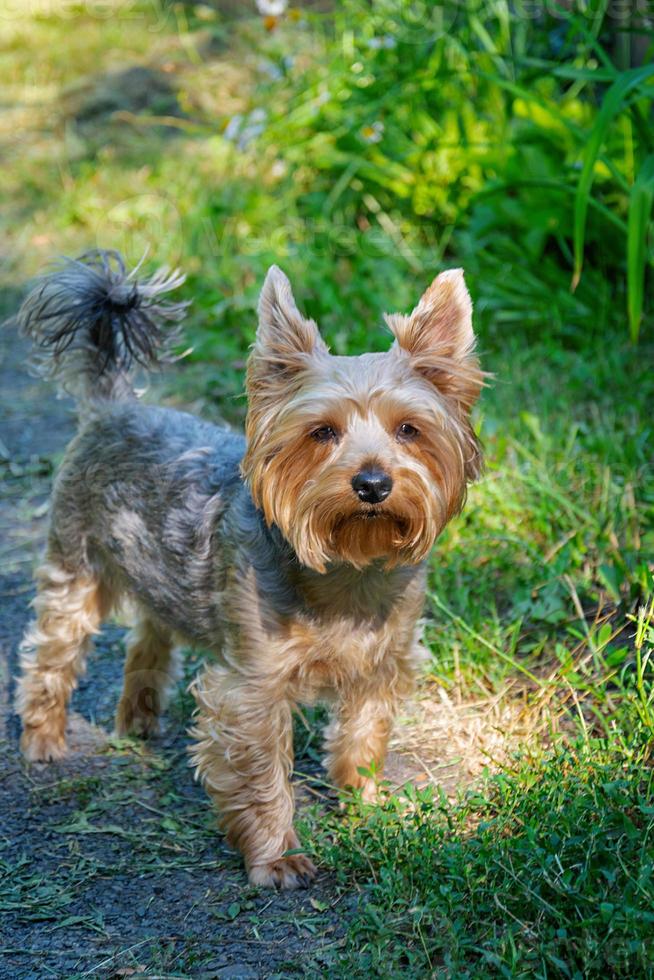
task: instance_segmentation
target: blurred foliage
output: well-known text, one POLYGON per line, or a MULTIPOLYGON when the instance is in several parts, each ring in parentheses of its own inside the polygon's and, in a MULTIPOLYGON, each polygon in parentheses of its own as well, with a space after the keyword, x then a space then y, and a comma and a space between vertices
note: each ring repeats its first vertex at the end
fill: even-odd
POLYGON ((235 15, 234 5, 129 3, 129 17, 118 0, 114 17, 55 0, 36 16, 2 20, 9 107, 0 120, 21 164, 6 169, 7 265, 24 255, 33 272, 55 244, 68 252, 95 240, 122 248, 136 261, 149 244, 153 258, 183 264, 197 303, 197 359, 239 357, 252 337, 257 290, 269 263, 279 261, 295 281, 299 299, 318 320, 337 352, 385 344, 384 334, 370 329, 384 309, 408 309, 440 267, 463 264, 477 302, 478 324, 487 342, 510 326, 534 338, 545 330, 569 346, 580 347, 614 328, 635 340, 651 320, 654 166, 652 30, 638 4, 582 3, 510 4, 503 0, 343 0, 331 6, 303 4, 270 21, 235 15), (629 68, 622 42, 633 33, 641 42, 640 66, 629 68), (217 329, 210 335, 205 328, 208 313, 217 329), (30 52, 41 51, 38 69, 30 52))
MULTIPOLYGON (((463 263, 495 327, 509 322, 541 332, 545 323, 566 338, 590 331, 600 336, 608 323, 623 322, 629 312, 632 340, 639 335, 645 289, 654 258, 652 230, 654 65, 650 58, 639 68, 619 70, 610 57, 617 24, 606 2, 588 4, 580 14, 545 4, 523 16, 502 0, 433 3, 410 0, 347 0, 315 22, 322 30, 318 54, 290 65, 284 44, 278 49, 279 80, 261 101, 272 115, 260 141, 278 154, 288 168, 283 187, 296 212, 316 235, 341 233, 351 265, 364 267, 373 255, 382 262, 374 281, 388 305, 416 298, 400 289, 385 258, 411 275, 455 261, 463 263)), ((319 301, 320 313, 333 314, 334 296, 319 301)))

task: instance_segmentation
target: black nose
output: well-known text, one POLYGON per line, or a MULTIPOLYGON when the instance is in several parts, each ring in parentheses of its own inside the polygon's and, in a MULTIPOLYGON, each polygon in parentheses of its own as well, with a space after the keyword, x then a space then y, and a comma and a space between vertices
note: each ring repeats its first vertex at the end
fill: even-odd
POLYGON ((377 469, 361 471, 352 478, 351 484, 353 489, 361 501, 372 504, 376 504, 381 502, 387 498, 391 492, 393 484, 391 477, 381 470, 377 469))

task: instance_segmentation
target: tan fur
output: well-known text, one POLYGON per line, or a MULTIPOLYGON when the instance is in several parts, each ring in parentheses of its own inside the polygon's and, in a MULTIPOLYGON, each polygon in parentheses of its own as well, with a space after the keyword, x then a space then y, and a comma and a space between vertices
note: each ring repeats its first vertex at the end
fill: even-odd
POLYGON ((16 705, 23 722, 21 748, 27 759, 45 761, 61 758, 66 752, 65 733, 67 704, 78 678, 83 671, 91 637, 95 634, 111 607, 110 593, 94 575, 78 574, 68 570, 59 562, 53 559, 43 563, 37 571, 38 594, 35 601, 36 621, 27 632, 21 647, 21 675, 18 685, 16 705))
MULTIPOLYGON (((192 686, 200 713, 192 734, 197 740, 191 757, 204 784, 216 804, 229 841, 243 852, 252 880, 294 888, 309 871, 306 859, 280 858, 293 832, 291 713, 296 704, 322 700, 333 703, 333 717, 327 733, 328 770, 336 785, 362 788, 370 799, 375 791, 374 781, 362 778, 357 769, 375 766, 381 774, 396 703, 410 691, 418 652, 416 621, 423 598, 423 575, 410 583, 401 608, 391 615, 367 623, 352 633, 352 617, 357 618, 355 583, 330 593, 329 581, 314 604, 312 616, 283 621, 255 592, 252 576, 230 591, 234 609, 243 610, 238 637, 239 646, 223 652, 225 666, 209 665, 192 686), (265 882, 264 868, 274 865, 275 870, 265 882)), ((296 585, 310 595, 316 587, 315 576, 298 569, 296 585)))
POLYGON ((386 318, 396 338, 388 352, 351 358, 330 355, 314 324, 298 312, 286 277, 273 267, 262 290, 258 335, 248 363, 247 443, 238 484, 233 439, 182 415, 149 415, 138 405, 120 414, 99 406, 85 443, 83 432, 59 475, 52 540, 66 541, 81 571, 68 571, 63 560, 53 558, 40 569, 37 622, 27 635, 18 703, 24 726, 23 749, 29 759, 52 759, 63 755, 66 704, 93 633, 121 593, 137 597, 141 620, 129 639, 124 688, 116 715, 117 732, 147 734, 154 731, 175 673, 174 637, 212 650, 213 657, 191 686, 197 705, 190 758, 215 805, 228 840, 242 852, 252 884, 291 888, 305 885, 317 872, 305 854, 285 854, 300 847, 294 828, 292 713, 296 705, 324 700, 332 714, 326 734, 327 770, 335 785, 361 789, 365 798, 373 800, 382 767, 397 705, 412 687, 419 652, 418 623, 425 592, 425 559, 442 529, 464 504, 467 483, 479 474, 482 456, 469 416, 484 379, 474 352, 470 299, 458 269, 437 278, 411 314, 386 318), (367 471, 380 472, 390 480, 387 496, 370 501, 360 495, 353 481, 367 471), (147 465, 139 454, 154 446, 147 465))
POLYGON ((159 731, 159 718, 180 675, 180 666, 170 630, 145 613, 130 634, 127 643, 127 657, 124 670, 124 684, 116 715, 116 734, 150 735, 159 731))

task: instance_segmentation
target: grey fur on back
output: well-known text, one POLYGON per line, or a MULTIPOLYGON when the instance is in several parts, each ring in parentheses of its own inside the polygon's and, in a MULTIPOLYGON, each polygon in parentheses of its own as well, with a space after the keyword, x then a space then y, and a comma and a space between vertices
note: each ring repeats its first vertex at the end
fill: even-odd
MULTIPOLYGON (((76 558, 82 567, 94 568, 148 606, 163 623, 196 644, 217 647, 228 613, 222 600, 227 586, 226 576, 255 575, 258 591, 281 617, 307 611, 297 587, 300 569, 295 552, 275 527, 268 528, 240 476, 240 462, 246 445, 243 435, 202 421, 189 414, 134 402, 113 405, 85 425, 67 451, 54 488, 50 547, 70 562, 76 558)), ((374 564, 362 572, 350 571, 347 602, 352 619, 380 625, 390 608, 419 571, 414 567, 400 568, 390 575, 374 564)), ((328 594, 330 574, 344 575, 342 567, 324 575, 302 568, 301 577, 321 579, 328 594)), ((334 617, 343 615, 343 605, 335 608, 334 617)))
POLYGON ((199 642, 214 642, 220 622, 218 603, 225 584, 222 580, 227 554, 215 547, 220 536, 228 549, 230 535, 224 535, 221 525, 234 506, 239 513, 254 511, 240 478, 239 465, 246 444, 242 435, 203 422, 193 416, 170 409, 142 405, 135 401, 113 405, 87 422, 69 448, 57 478, 53 495, 51 547, 86 566, 97 568, 112 577, 120 591, 126 590, 149 605, 163 622, 199 642))

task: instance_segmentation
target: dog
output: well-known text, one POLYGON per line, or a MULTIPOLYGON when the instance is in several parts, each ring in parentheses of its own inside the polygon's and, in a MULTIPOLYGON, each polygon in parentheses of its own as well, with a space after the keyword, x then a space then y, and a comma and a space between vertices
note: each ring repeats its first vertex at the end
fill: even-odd
POLYGON ((137 624, 128 638, 124 682, 115 720, 118 734, 152 734, 178 675, 178 645, 197 646, 214 654, 191 686, 196 701, 191 762, 218 811, 227 840, 242 853, 251 884, 281 888, 305 887, 316 874, 294 831, 292 712, 295 705, 323 701, 332 706, 326 733, 327 769, 332 783, 374 799, 398 702, 411 691, 419 652, 418 624, 424 601, 427 557, 441 530, 463 507, 467 486, 480 472, 483 454, 469 416, 485 380, 475 350, 471 301, 460 269, 438 275, 411 314, 384 317, 395 338, 387 351, 348 357, 331 355, 314 322, 299 313, 287 278, 277 266, 270 268, 260 293, 258 328, 245 373, 248 402, 245 436, 176 410, 140 404, 134 389, 134 371, 168 361, 186 309, 166 296, 184 277, 164 270, 139 283, 116 252, 95 250, 59 267, 37 282, 18 313, 21 329, 36 345, 40 369, 76 397, 80 425, 55 478, 47 552, 37 572, 36 618, 24 637, 16 706, 23 723, 21 750, 31 762, 64 757, 67 703, 85 664, 91 638, 124 596, 137 611, 137 624))

